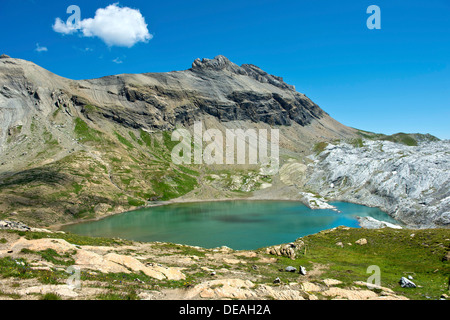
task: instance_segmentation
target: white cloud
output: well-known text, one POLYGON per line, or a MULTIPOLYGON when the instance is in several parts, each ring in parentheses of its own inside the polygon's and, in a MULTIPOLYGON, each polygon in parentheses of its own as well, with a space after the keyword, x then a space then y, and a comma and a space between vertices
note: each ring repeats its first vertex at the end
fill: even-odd
POLYGON ((75 26, 70 23, 66 23, 61 20, 60 18, 56 18, 55 23, 52 27, 54 31, 60 33, 65 34, 69 34, 77 32, 77 28, 75 28, 75 26))
POLYGON ((47 47, 42 46, 42 47, 38 44, 40 43, 36 43, 36 46, 35 51, 40 52, 46 52, 48 51, 47 47))
POLYGON ((122 64, 123 63, 122 59, 121 61, 119 57, 116 58, 112 60, 112 61, 117 64, 122 64))
MULTIPOLYGON (((145 19, 142 15, 139 10, 128 8, 130 7, 119 7, 116 3, 103 8, 97 9, 94 18, 83 19, 79 23, 79 30, 81 35, 87 37, 97 37, 104 41, 109 46, 131 47, 140 42, 147 42, 154 37, 149 33, 145 19)), ((61 19, 57 18, 53 26, 53 30, 60 33, 67 34, 74 33, 75 27, 70 23, 64 23, 61 19)))

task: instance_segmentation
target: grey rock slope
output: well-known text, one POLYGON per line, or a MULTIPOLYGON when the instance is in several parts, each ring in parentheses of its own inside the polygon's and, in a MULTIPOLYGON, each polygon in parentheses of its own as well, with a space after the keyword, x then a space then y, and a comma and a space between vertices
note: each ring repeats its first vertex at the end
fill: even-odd
POLYGON ((282 78, 270 75, 253 65, 238 66, 222 56, 211 59, 195 60, 190 70, 162 73, 130 74, 111 76, 98 79, 75 81, 60 77, 30 62, 5 56, 0 61, 0 119, 2 130, 0 134, 0 148, 4 147, 9 130, 17 126, 26 127, 34 116, 42 120, 48 118, 58 109, 72 118, 80 113, 85 117, 90 118, 85 106, 96 106, 95 116, 115 122, 122 126, 132 128, 144 128, 148 130, 172 130, 177 125, 191 126, 196 120, 202 120, 206 116, 212 116, 221 122, 240 121, 286 126, 297 124, 303 127, 312 124, 325 130, 324 137, 330 132, 332 137, 351 137, 355 131, 335 121, 319 107, 303 94, 297 92, 294 87, 283 82, 282 78))
POLYGON ((318 156, 312 156, 314 163, 310 164, 306 174, 305 187, 313 190, 326 197, 381 208, 396 219, 410 226, 425 227, 450 226, 450 141, 428 142, 421 143, 417 146, 407 146, 386 141, 364 141, 363 147, 355 147, 349 144, 329 145, 318 156))

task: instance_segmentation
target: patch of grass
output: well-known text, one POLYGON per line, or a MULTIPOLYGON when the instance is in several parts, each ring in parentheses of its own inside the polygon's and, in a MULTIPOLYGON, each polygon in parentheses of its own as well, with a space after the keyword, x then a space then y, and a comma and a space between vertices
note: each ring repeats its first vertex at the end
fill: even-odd
POLYGON ((326 142, 318 142, 320 143, 316 143, 313 149, 313 151, 317 154, 319 154, 325 150, 325 149, 328 145, 328 143, 326 142))
POLYGON ((168 200, 176 198, 189 192, 195 188, 198 184, 197 179, 186 174, 176 171, 172 171, 161 177, 152 179, 152 184, 155 195, 157 197, 161 200, 168 200))
POLYGON ((85 105, 84 107, 83 105, 82 112, 85 113, 93 113, 97 111, 98 111, 98 107, 91 105, 85 105))
POLYGON ((0 258, 0 275, 5 278, 11 277, 25 279, 33 278, 34 276, 30 271, 29 267, 27 263, 24 259, 13 259, 10 257, 6 257, 4 258, 0 258))
POLYGON ((32 183, 38 184, 41 183, 53 185, 56 185, 63 182, 67 177, 67 175, 57 171, 53 168, 49 167, 43 167, 39 168, 35 168, 21 171, 3 180, 1 184, 0 183, 0 188, 11 187, 17 188, 19 186, 23 186, 32 183))
POLYGON ((170 243, 165 243, 161 244, 158 244, 158 248, 159 248, 164 251, 164 254, 181 254, 184 256, 192 256, 205 257, 205 252, 201 250, 188 246, 170 243))
POLYGON ((87 123, 80 118, 76 118, 74 122, 75 122, 75 126, 74 131, 78 139, 83 142, 87 142, 91 141, 96 142, 100 142, 101 140, 101 136, 102 136, 101 132, 96 130, 89 127, 87 123))
POLYGON ((199 176, 200 175, 199 172, 183 166, 178 166, 178 170, 179 169, 183 172, 187 174, 195 176, 199 176))
POLYGON ((33 117, 30 125, 30 130, 32 133, 36 131, 37 130, 37 126, 36 121, 33 117))
POLYGON ((1 238, 0 241, 1 244, 4 244, 8 242, 7 239, 3 238, 1 238))
POLYGON ((53 249, 46 249, 46 250, 35 252, 36 254, 40 255, 43 259, 52 263, 56 265, 64 265, 68 266, 76 264, 75 263, 75 262, 71 257, 71 255, 67 253, 64 257, 59 254, 53 249))
POLYGON ((135 148, 134 145, 125 138, 118 133, 119 132, 114 131, 114 133, 119 141, 123 144, 129 148, 133 149, 135 148))
POLYGON ((114 291, 110 291, 110 292, 97 295, 96 299, 101 300, 139 300, 139 298, 136 293, 135 291, 131 291, 124 293, 118 293, 114 291))
POLYGON ((21 253, 26 254, 35 254, 40 256, 45 260, 54 264, 55 265, 64 265, 68 266, 76 264, 75 263, 75 261, 70 257, 76 252, 67 253, 62 256, 59 254, 53 249, 48 249, 40 251, 36 251, 30 250, 26 248, 22 248, 24 249, 21 249, 21 253))
POLYGON ((356 138, 358 139, 354 139, 350 141, 350 143, 353 147, 357 148, 361 148, 364 147, 364 141, 360 138, 356 138))
POLYGON ((0 298, 1 296, 8 297, 13 299, 17 299, 16 300, 21 298, 21 295, 20 294, 12 293, 6 293, 2 291, 0 291, 0 298))
POLYGON ((169 132, 165 132, 167 131, 163 132, 163 138, 164 144, 169 151, 172 151, 173 148, 181 142, 177 141, 173 141, 171 140, 172 134, 169 132))
POLYGON ((143 130, 140 130, 140 136, 141 140, 145 143, 147 147, 151 148, 153 147, 152 140, 150 134, 143 130))
POLYGON ((129 134, 133 141, 137 142, 139 145, 143 145, 143 141, 137 138, 135 134, 133 133, 135 132, 129 131, 129 134))
POLYGON ((129 197, 128 198, 128 203, 130 206, 134 206, 137 207, 145 205, 145 202, 144 201, 129 197))
POLYGON ((309 261, 328 265, 329 269, 320 277, 337 279, 349 285, 356 281, 366 281, 371 274, 367 274, 367 268, 372 265, 380 266, 381 273, 381 285, 388 287, 401 294, 413 299, 424 299, 427 295, 437 300, 442 293, 448 292, 448 288, 450 276, 450 263, 441 259, 450 248, 450 244, 446 241, 450 236, 450 231, 446 229, 424 230, 395 230, 386 228, 381 230, 353 229, 346 230, 340 229, 330 232, 323 232, 302 238, 307 247, 307 254, 298 258, 295 262, 303 264, 309 261), (413 274, 415 283, 423 287, 414 289, 402 289, 398 283, 401 277, 413 274), (361 246, 354 243, 362 238, 367 239, 368 244, 361 246), (344 249, 336 246, 337 241, 344 243, 344 249), (416 234, 412 238, 411 234, 416 234))
POLYGON ((51 147, 59 145, 58 144, 58 140, 53 138, 53 135, 48 130, 44 129, 44 134, 43 132, 42 137, 44 141, 44 142, 47 146, 51 148, 51 147))
POLYGON ((51 234, 43 232, 27 232, 11 230, 8 230, 8 232, 16 233, 23 237, 24 235, 27 240, 46 238, 54 238, 66 240, 68 242, 77 245, 105 246, 111 246, 120 245, 131 244, 131 241, 119 239, 115 239, 98 237, 91 237, 78 235, 70 233, 53 233, 51 234))
POLYGON ((51 293, 47 293, 41 297, 41 300, 62 300, 61 296, 57 295, 59 294, 51 293))
POLYGON ((373 140, 379 140, 390 141, 396 143, 400 143, 409 146, 417 146, 419 141, 425 141, 429 142, 440 141, 438 138, 430 134, 423 134, 415 133, 417 134, 407 133, 397 133, 392 135, 388 135, 370 132, 357 129, 359 135, 366 139, 373 140))
POLYGON ((384 137, 379 140, 384 140, 394 142, 401 143, 408 146, 417 146, 418 144, 417 140, 412 137, 413 136, 408 134, 402 133, 398 133, 393 135, 384 137))
POLYGON ((74 189, 74 192, 78 195, 83 188, 83 186, 75 182, 72 185, 74 189))
POLYGON ((56 285, 64 283, 64 282, 67 277, 69 275, 61 272, 51 271, 40 271, 35 273, 37 277, 39 282, 43 284, 52 285, 56 285))

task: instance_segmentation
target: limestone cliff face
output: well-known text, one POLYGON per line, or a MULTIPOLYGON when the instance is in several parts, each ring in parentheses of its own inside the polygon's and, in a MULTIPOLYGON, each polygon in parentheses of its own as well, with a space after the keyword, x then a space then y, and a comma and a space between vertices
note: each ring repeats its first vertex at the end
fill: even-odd
MULTIPOLYGON (((7 138, 8 130, 17 126, 28 127, 31 118, 35 116, 44 121, 58 109, 70 117, 80 114, 95 122, 95 117, 108 119, 126 127, 165 130, 172 130, 177 124, 190 125, 208 115, 213 116, 221 122, 236 121, 246 121, 272 125, 291 126, 294 122, 304 127, 318 120, 332 122, 331 118, 319 107, 303 94, 297 92, 294 87, 283 82, 282 78, 270 75, 253 65, 238 66, 221 55, 213 59, 195 60, 190 70, 165 73, 130 74, 112 76, 91 80, 75 81, 57 76, 30 62, 6 57, 0 59, 0 119, 3 131, 0 135, 0 147, 4 147, 7 138), (95 110, 90 109, 85 106, 95 106, 95 110)), ((354 131, 333 121, 334 136, 351 136, 354 131)))
MULTIPOLYGON (((78 109, 83 113, 83 106, 90 105, 98 107, 100 115, 123 125, 136 128, 141 127, 165 130, 174 128, 177 123, 189 124, 206 114, 211 115, 222 121, 242 120, 256 122, 263 122, 273 125, 290 125, 295 122, 303 126, 310 124, 313 119, 320 119, 328 115, 304 95, 295 91, 294 87, 286 84, 281 78, 269 75, 254 65, 237 66, 221 55, 213 59, 195 60, 191 69, 185 71, 153 74, 155 73, 111 76, 93 80, 75 81, 59 77, 29 62, 17 59, 7 58, 0 59, 0 98, 2 117, 2 129, 23 123, 30 114, 37 111, 42 116, 47 116, 60 107, 70 115, 78 109)), ((4 131, 1 142, 6 140, 4 131)))

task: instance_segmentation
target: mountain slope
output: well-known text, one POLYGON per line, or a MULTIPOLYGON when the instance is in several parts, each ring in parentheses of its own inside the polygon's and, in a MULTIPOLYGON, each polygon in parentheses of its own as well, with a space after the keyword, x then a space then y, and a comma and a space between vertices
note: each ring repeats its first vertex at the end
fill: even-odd
POLYGON ((357 138, 358 132, 337 122, 304 95, 295 91, 294 87, 252 65, 237 66, 221 55, 213 59, 195 60, 190 70, 165 73, 127 74, 88 80, 76 81, 60 77, 30 62, 3 56, 0 60, 0 148, 1 152, 0 171, 0 211, 4 217, 13 212, 22 220, 44 225, 119 212, 143 205, 150 201, 173 199, 186 194, 191 198, 209 199, 242 197, 272 184, 276 186, 278 178, 259 175, 258 166, 183 166, 172 164, 170 152, 174 144, 170 138, 170 132, 179 126, 192 130, 193 123, 201 120, 205 128, 216 128, 223 132, 228 128, 280 128, 280 145, 281 165, 288 158, 303 162, 317 142, 357 138))

